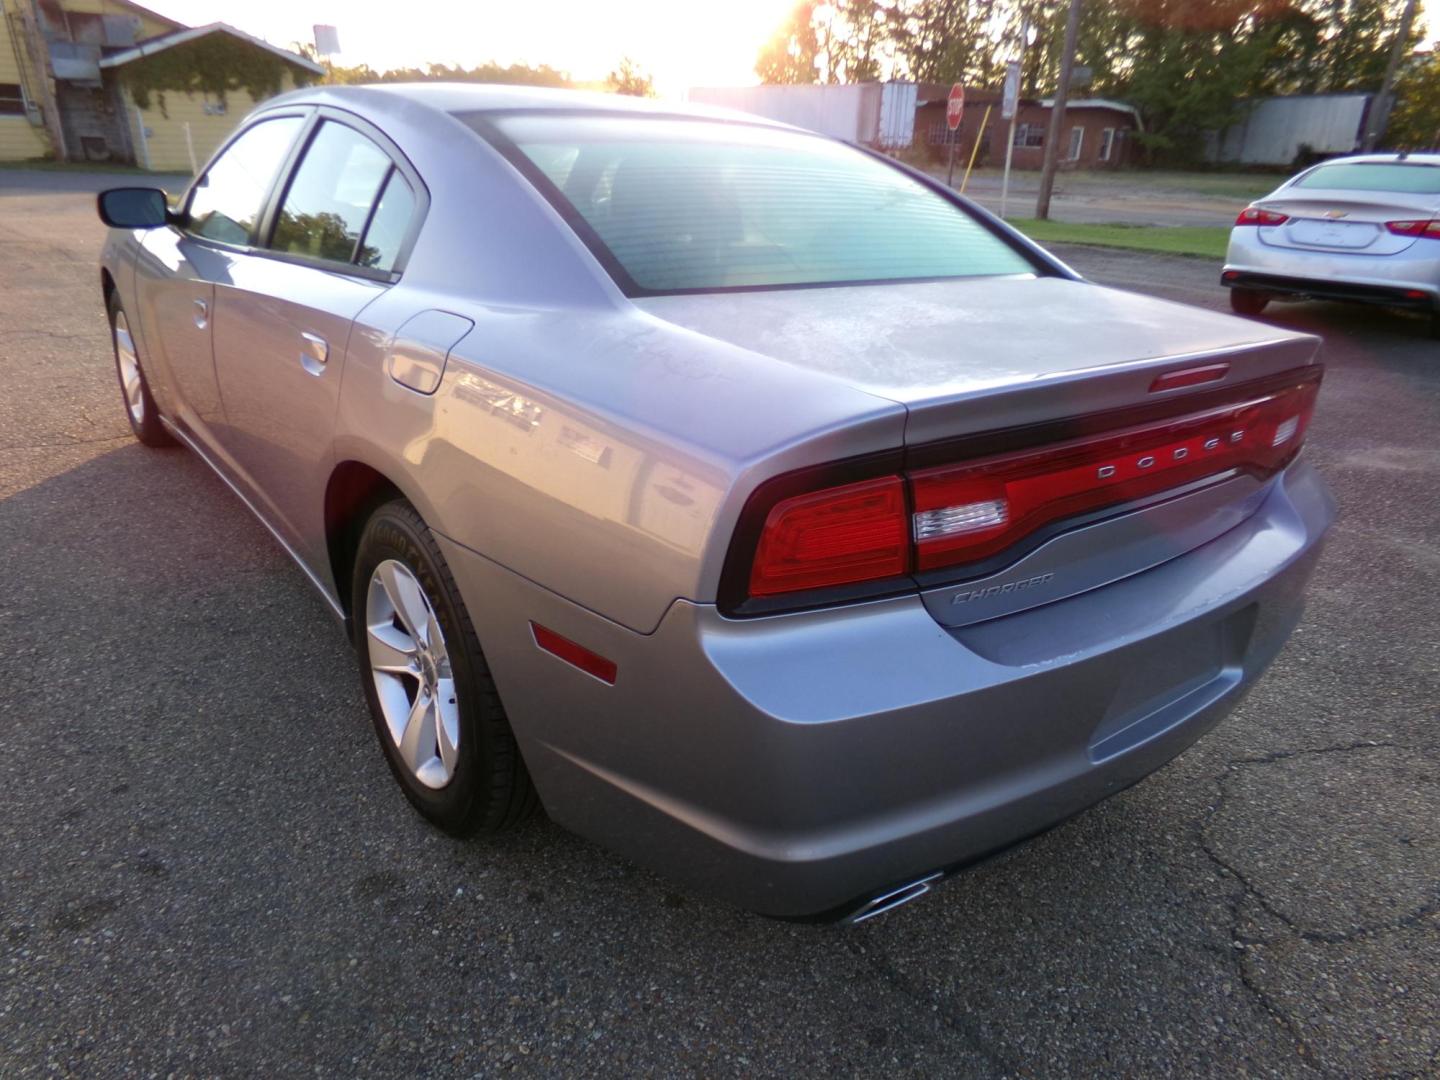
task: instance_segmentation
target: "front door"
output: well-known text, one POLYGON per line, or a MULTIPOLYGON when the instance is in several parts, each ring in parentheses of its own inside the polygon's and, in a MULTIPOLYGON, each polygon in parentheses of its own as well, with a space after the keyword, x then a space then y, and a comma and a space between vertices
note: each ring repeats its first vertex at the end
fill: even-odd
MULTIPOLYGON (((258 122, 234 139, 190 188, 184 225, 153 230, 146 236, 142 257, 137 261, 136 286, 144 345, 152 355, 157 402, 165 413, 183 426, 212 454, 218 454, 218 434, 226 419, 214 365, 212 333, 216 288, 228 281, 236 251, 251 244, 273 184, 306 120, 305 115, 288 115, 258 122)), ((221 452, 219 464, 232 468, 221 452)))

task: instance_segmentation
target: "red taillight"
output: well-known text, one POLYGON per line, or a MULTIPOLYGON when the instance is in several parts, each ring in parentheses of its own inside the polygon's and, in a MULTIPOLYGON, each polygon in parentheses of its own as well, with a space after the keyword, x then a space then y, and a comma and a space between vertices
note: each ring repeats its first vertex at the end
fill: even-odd
POLYGON ((908 571, 909 548, 904 484, 899 476, 888 476, 782 499, 769 510, 755 554, 749 585, 750 596, 764 596, 902 575, 908 571))
MULTIPOLYGON (((1321 380, 1319 366, 1252 386, 1202 392, 1183 415, 1157 404, 1138 413, 1084 417, 1068 426, 1070 439, 1050 428, 967 438, 968 448, 1003 438, 1006 451, 953 463, 906 469, 899 452, 777 478, 754 494, 743 515, 722 582, 721 608, 743 614, 913 590, 913 574, 973 575, 1040 542, 1052 526, 1236 471, 1266 477, 1285 465, 1301 444, 1321 380)), ((1198 379, 1208 366, 1173 372, 1198 379)), ((941 450, 929 446, 919 451, 932 461, 941 450)))
POLYGON ((1385 227, 1390 233, 1402 236, 1440 239, 1440 220, 1404 220, 1386 222, 1385 227))
POLYGON ((1254 207, 1250 207, 1242 211, 1236 218, 1235 225, 1240 226, 1272 226, 1282 224, 1290 219, 1286 214, 1254 207))
POLYGON ((1169 490, 1187 483, 1241 467, 1268 474, 1296 449, 1313 406, 1317 383, 1310 382, 1301 387, 1261 396, 1237 404, 1113 433, 911 474, 917 569, 923 571, 978 560, 1000 552, 1049 523, 1169 490))

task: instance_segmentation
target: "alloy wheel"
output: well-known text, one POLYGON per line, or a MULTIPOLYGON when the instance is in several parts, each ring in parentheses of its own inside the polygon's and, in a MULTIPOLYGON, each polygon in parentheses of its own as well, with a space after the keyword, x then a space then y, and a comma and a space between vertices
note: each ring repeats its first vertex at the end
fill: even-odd
POLYGON ((388 559, 375 566, 367 590, 366 636, 369 664, 385 724, 406 768, 422 785, 434 789, 443 788, 454 776, 458 759, 459 719, 455 682, 446 643, 432 604, 412 571, 401 561, 388 559))
POLYGON ((144 424, 145 412, 143 385, 138 358, 125 314, 121 311, 116 311, 113 332, 118 367, 126 406, 134 424, 138 426, 144 424))

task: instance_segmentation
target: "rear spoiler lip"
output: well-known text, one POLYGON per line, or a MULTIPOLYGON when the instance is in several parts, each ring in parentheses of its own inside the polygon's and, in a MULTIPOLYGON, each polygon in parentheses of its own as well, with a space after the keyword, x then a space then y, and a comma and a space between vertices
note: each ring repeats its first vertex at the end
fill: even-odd
POLYGON ((981 436, 995 436, 994 416, 1003 410, 1006 431, 1049 423, 1082 422, 1085 417, 1144 407, 1161 400, 1184 412, 1194 406, 1190 404, 1210 393, 1222 396, 1260 380, 1288 375, 1312 366, 1320 366, 1321 339, 1313 335, 1295 334, 1280 338, 1179 354, 1069 370, 1021 383, 1012 381, 907 403, 905 442, 908 448, 930 447, 981 436), (1196 387, 1153 393, 1155 379, 1173 371, 1227 361, 1231 367, 1223 379, 1196 387))

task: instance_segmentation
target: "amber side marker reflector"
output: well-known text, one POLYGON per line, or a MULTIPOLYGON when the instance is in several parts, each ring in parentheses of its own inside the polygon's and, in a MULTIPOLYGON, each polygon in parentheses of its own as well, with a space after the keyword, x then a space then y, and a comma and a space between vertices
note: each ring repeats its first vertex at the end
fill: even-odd
POLYGON ((539 648, 554 655, 594 677, 610 685, 615 683, 618 669, 615 663, 533 621, 530 624, 535 642, 539 648))
POLYGON ((1153 393, 1193 386, 1220 380, 1226 375, 1230 367, 1228 362, 1220 363, 1167 372, 1156 377, 1148 390, 1153 393))

